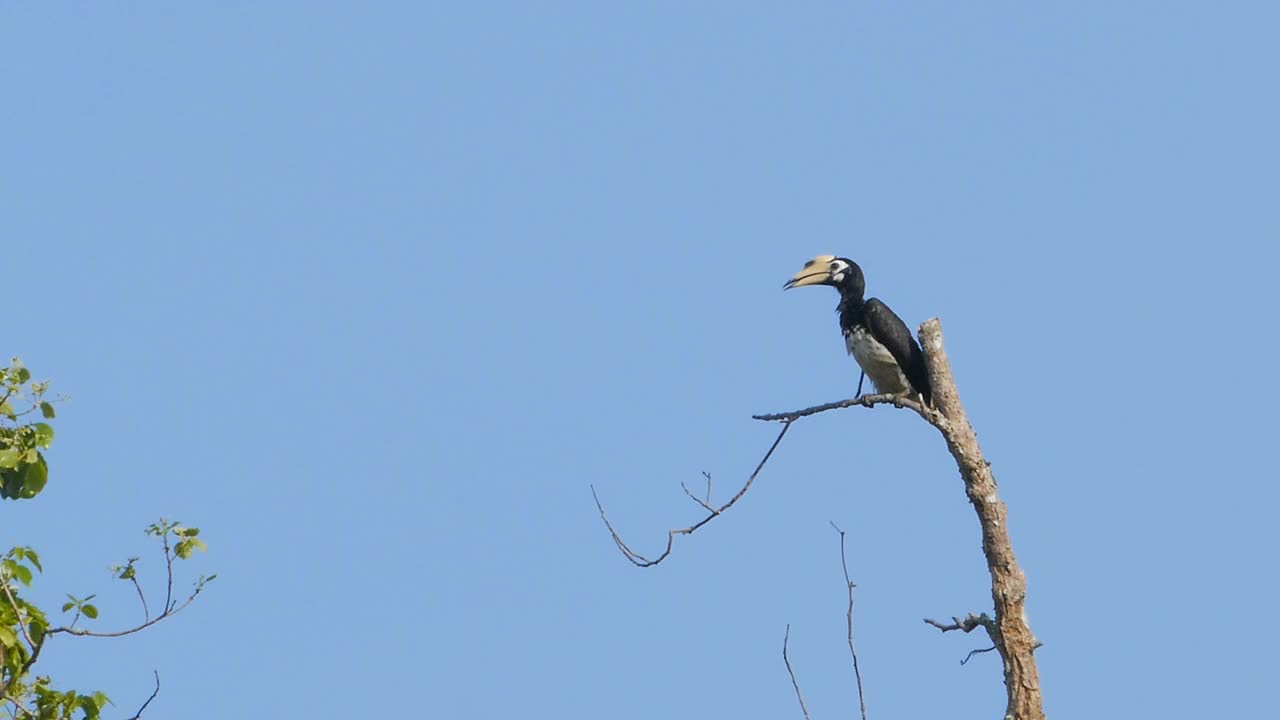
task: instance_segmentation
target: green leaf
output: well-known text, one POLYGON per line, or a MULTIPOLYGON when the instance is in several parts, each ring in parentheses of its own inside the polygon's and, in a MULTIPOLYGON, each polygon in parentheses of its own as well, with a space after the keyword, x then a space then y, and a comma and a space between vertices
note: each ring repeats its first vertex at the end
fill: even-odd
POLYGON ((31 570, 24 565, 13 563, 8 569, 12 572, 13 576, 21 582, 25 586, 29 587, 33 576, 31 570))
POLYGON ((77 700, 77 704, 80 709, 84 711, 84 720, 95 720, 100 717, 100 712, 101 706, 97 703, 93 697, 81 695, 77 700))
POLYGON ((47 483, 48 475, 47 465, 43 458, 38 458, 37 462, 31 463, 24 466, 20 473, 22 484, 21 496, 29 499, 41 492, 47 483))
POLYGON ((12 628, 0 626, 0 647, 14 647, 17 643, 17 637, 12 628))
POLYGON ((13 368, 16 381, 20 384, 26 383, 30 380, 31 374, 27 368, 20 366, 13 368))
POLYGON ((0 498, 15 499, 19 497, 22 485, 17 473, 11 470, 0 469, 0 498))
POLYGON ((73 602, 68 602, 63 604, 61 608, 61 612, 66 612, 76 606, 76 602, 72 601, 73 602))
POLYGON ((81 607, 82 614, 91 619, 96 619, 98 616, 98 610, 95 605, 90 604, 86 604, 81 607))
POLYGON ((16 468, 21 461, 23 453, 15 449, 9 448, 0 450, 0 468, 16 468))
POLYGON ((42 415, 45 419, 53 419, 56 415, 54 406, 49 402, 45 401, 40 403, 40 407, 42 415))
POLYGON ((207 546, 203 541, 196 538, 186 538, 175 545, 175 554, 182 559, 189 559, 195 549, 202 551, 207 550, 207 546))
POLYGON ((23 548, 26 559, 32 563, 36 568, 38 570, 42 572, 43 569, 36 552, 32 548, 29 547, 23 548))
POLYGON ((35 444, 40 447, 48 449, 54 437, 54 430, 52 426, 47 423, 41 422, 31 424, 35 434, 35 444))

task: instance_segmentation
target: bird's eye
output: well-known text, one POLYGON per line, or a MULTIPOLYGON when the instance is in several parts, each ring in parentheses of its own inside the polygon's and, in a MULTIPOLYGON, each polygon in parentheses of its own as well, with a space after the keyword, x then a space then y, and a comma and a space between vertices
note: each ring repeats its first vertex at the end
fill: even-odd
POLYGON ((807 269, 808 268, 814 265, 816 261, 814 260, 809 260, 804 264, 803 268, 807 269))
POLYGON ((831 271, 835 271, 839 269, 840 268, 840 264, 836 262, 832 262, 830 265, 830 269, 831 271))

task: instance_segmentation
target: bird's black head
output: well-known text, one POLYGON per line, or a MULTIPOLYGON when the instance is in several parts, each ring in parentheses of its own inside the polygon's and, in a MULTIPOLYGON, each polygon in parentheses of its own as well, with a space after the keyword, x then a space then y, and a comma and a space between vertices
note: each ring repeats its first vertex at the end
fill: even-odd
POLYGON ((825 285, 835 287, 844 298, 862 299, 865 291, 865 280, 861 268, 852 260, 831 255, 819 255, 805 263, 804 267, 784 285, 784 290, 811 285, 825 285))

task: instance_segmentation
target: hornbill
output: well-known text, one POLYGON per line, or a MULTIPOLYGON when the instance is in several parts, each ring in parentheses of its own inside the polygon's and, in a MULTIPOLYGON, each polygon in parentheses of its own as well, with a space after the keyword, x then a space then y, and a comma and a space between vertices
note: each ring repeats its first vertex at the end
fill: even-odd
MULTIPOLYGON (((865 281, 861 268, 851 260, 830 255, 820 255, 810 260, 784 286, 783 290, 812 285, 829 285, 840 292, 839 323, 849 352, 880 393, 921 396, 927 406, 931 401, 931 389, 922 351, 906 325, 892 310, 877 298, 864 299, 865 281)), ((858 391, 860 397, 862 382, 860 378, 858 391)))

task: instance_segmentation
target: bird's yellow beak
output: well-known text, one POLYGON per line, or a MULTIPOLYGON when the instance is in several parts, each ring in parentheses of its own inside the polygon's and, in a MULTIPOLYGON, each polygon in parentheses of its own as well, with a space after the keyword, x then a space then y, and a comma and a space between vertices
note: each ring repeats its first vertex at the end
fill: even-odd
POLYGON ((805 263, 804 267, 782 286, 784 290, 800 287, 825 283, 831 276, 829 268, 829 264, 835 259, 835 255, 819 255, 805 263))

